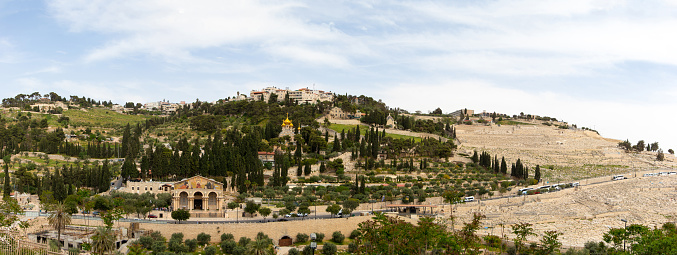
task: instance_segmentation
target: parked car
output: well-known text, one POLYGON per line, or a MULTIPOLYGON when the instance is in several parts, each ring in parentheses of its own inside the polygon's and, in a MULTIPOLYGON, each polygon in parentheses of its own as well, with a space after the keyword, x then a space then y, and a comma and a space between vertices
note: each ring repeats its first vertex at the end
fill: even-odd
POLYGON ((151 214, 150 215, 149 213, 148 218, 158 218, 158 216, 151 214))
POLYGON ((474 201, 474 196, 468 196, 470 197, 465 197, 464 200, 464 202, 470 202, 474 201))

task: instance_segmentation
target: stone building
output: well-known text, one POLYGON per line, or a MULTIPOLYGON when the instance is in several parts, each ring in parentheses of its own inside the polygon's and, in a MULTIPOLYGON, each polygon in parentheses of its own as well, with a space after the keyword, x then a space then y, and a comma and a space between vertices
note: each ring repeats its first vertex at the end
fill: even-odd
POLYGON ((192 218, 208 218, 225 217, 226 199, 224 195, 224 184, 201 176, 195 176, 190 178, 184 179, 173 184, 174 188, 172 191, 172 204, 174 209, 185 209, 189 211, 192 218))
POLYGON ((124 191, 130 193, 142 194, 148 192, 155 194, 164 193, 169 193, 173 188, 173 183, 171 182, 144 181, 133 181, 131 180, 126 183, 124 191))

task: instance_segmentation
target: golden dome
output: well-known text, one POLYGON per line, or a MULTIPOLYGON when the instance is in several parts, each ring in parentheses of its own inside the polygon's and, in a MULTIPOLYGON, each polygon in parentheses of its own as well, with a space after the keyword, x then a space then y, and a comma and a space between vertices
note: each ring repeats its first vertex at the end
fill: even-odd
POLYGON ((292 121, 287 118, 283 121, 282 127, 289 126, 289 127, 293 127, 293 125, 292 121))

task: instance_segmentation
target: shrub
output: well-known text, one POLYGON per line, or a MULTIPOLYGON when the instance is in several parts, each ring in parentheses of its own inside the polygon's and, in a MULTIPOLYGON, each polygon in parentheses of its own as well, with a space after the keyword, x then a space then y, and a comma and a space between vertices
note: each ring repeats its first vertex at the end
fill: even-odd
POLYGON ((496 248, 500 247, 501 243, 501 239, 497 236, 493 235, 483 236, 484 241, 486 242, 488 246, 496 248))
POLYGON ((314 250, 308 245, 303 248, 302 253, 304 255, 312 255, 314 254, 314 250))
POLYGON ((172 252, 179 253, 184 253, 188 252, 188 247, 181 242, 183 241, 178 238, 172 238, 168 243, 168 250, 172 252))
POLYGON ((201 233, 197 235, 197 238, 198 244, 203 245, 205 245, 209 243, 211 239, 211 236, 209 234, 203 233, 201 233))
POLYGON ((217 251, 217 248, 214 246, 207 246, 204 250, 204 254, 207 255, 215 255, 217 251))
POLYGON ((288 255, 300 255, 300 252, 295 248, 293 248, 288 251, 288 255))
POLYGON ((357 253, 358 249, 358 245, 356 243, 352 242, 350 244, 349 242, 348 248, 348 252, 351 253, 357 253))
POLYGON ((225 233, 221 235, 221 240, 222 242, 228 240, 233 240, 234 242, 234 238, 233 234, 227 233, 225 233))
POLYGON ((238 242, 238 246, 242 246, 243 247, 247 246, 247 243, 248 245, 250 241, 251 243, 251 239, 250 239, 246 237, 241 237, 238 242))
POLYGON ((308 241, 309 237, 307 234, 302 233, 298 233, 296 236, 296 241, 294 242, 299 243, 303 243, 308 241))
POLYGON ((324 240, 325 234, 323 233, 316 233, 316 242, 322 242, 324 240))
POLYGON ((331 240, 336 243, 340 244, 344 242, 345 237, 340 231, 336 231, 332 233, 332 238, 331 240))
POLYGON ((359 230, 356 229, 352 231, 349 237, 350 239, 354 239, 360 236, 360 234, 361 234, 359 230))
POLYGON ((233 250, 232 254, 235 255, 244 255, 246 252, 246 248, 243 246, 236 246, 233 250))
POLYGON ((179 242, 183 242, 184 234, 182 233, 173 233, 171 236, 170 241, 173 240, 178 240, 179 242))
POLYGON ((154 253, 160 253, 166 250, 166 246, 164 242, 160 241, 156 241, 152 244, 151 249, 153 252, 154 253))
POLYGON ((189 239, 185 240, 185 243, 188 248, 189 252, 194 252, 196 249, 198 245, 198 243, 196 239, 189 239))
POLYGON ((322 250, 321 249, 322 254, 327 255, 332 255, 336 254, 337 250, 337 246, 331 243, 327 243, 323 245, 322 250))
POLYGON ((233 249, 237 246, 237 243, 233 240, 225 240, 221 242, 221 247, 222 253, 226 254, 230 254, 233 253, 233 249))

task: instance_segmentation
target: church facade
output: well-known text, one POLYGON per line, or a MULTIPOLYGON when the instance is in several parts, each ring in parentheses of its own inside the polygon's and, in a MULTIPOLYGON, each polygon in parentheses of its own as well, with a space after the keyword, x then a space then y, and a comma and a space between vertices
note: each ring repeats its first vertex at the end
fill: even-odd
POLYGON ((225 216, 226 199, 224 195, 224 185, 214 180, 200 176, 194 176, 174 183, 174 188, 172 191, 172 201, 173 209, 184 209, 190 212, 192 218, 221 218, 225 216))

